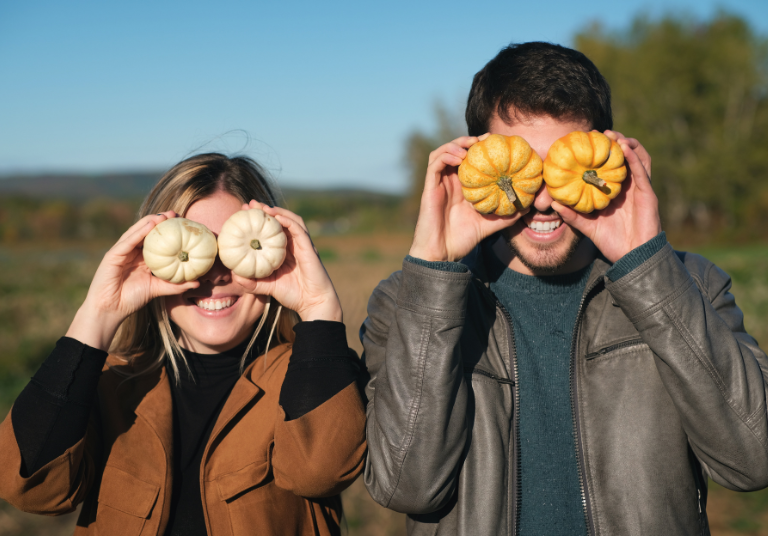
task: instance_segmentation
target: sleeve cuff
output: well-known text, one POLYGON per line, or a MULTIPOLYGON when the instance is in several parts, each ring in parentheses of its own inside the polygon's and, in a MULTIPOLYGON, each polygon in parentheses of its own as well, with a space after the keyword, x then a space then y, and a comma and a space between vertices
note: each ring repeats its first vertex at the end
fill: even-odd
POLYGON ((33 377, 32 381, 36 386, 55 398, 63 400, 73 399, 78 400, 83 396, 83 391, 87 391, 86 399, 90 398, 90 392, 95 388, 108 355, 106 351, 91 347, 75 339, 68 337, 61 337, 57 342, 56 347, 33 377))
POLYGON ((664 231, 644 244, 634 249, 619 259, 606 273, 606 275, 610 281, 614 282, 627 275, 645 262, 662 249, 667 243, 666 235, 664 231))
POLYGON ((295 338, 290 364, 294 365, 319 359, 337 358, 350 354, 347 342, 345 325, 341 322, 320 320, 300 322, 294 326, 295 338))
POLYGON ((428 261, 407 255, 405 260, 412 263, 429 268, 437 270, 458 273, 464 273, 468 272, 468 267, 458 262, 442 261, 428 261))

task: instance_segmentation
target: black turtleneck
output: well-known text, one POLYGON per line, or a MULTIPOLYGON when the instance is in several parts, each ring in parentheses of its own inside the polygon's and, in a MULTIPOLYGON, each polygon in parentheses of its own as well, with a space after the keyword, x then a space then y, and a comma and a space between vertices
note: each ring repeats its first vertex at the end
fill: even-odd
MULTIPOLYGON (((184 350, 184 355, 189 366, 189 371, 179 362, 180 382, 174 381, 174 373, 170 364, 166 362, 166 369, 169 376, 173 403, 174 443, 174 474, 169 523, 165 532, 166 536, 206 536, 206 531, 199 482, 201 464, 206 445, 219 414, 229 394, 240 376, 240 365, 248 340, 240 345, 220 354, 201 354, 184 350)), ((263 344, 260 336, 246 359, 248 365, 258 355, 263 344)))
MULTIPOLYGON (((23 461, 22 476, 28 476, 62 454, 85 435, 90 412, 95 401, 96 388, 107 354, 64 336, 14 403, 12 414, 12 422, 23 461)), ((173 401, 174 443, 174 479, 170 520, 166 536, 206 534, 199 484, 199 472, 204 450, 218 416, 240 375, 240 362, 248 341, 221 354, 200 354, 184 350, 190 372, 180 363, 180 382, 174 381, 173 371, 167 365, 173 401)), ((359 364, 357 357, 347 346, 344 324, 337 322, 315 321, 298 323, 294 328, 296 339, 279 399, 287 419, 296 419, 322 404, 358 378, 359 364)), ((260 336, 246 359, 246 366, 263 351, 266 341, 260 336)))

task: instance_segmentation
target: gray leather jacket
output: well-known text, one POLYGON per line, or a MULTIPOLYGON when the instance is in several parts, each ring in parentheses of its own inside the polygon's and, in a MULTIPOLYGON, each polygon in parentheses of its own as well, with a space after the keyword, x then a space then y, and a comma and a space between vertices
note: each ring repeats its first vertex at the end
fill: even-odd
MULTIPOLYGON (((610 265, 596 259, 579 310, 572 343, 571 390, 578 463, 588 530, 591 535, 709 535, 706 513, 706 476, 733 490, 754 490, 768 486, 768 419, 766 410, 768 359, 745 329, 726 274, 701 256, 674 252, 669 245, 616 283, 603 276, 610 265)), ((464 261, 472 272, 451 274, 404 261, 403 269, 378 285, 369 302, 368 317, 361 331, 368 371, 368 455, 364 476, 369 493, 381 505, 406 514, 409 535, 515 535, 519 501, 515 338, 506 312, 489 289, 480 247, 464 261)))

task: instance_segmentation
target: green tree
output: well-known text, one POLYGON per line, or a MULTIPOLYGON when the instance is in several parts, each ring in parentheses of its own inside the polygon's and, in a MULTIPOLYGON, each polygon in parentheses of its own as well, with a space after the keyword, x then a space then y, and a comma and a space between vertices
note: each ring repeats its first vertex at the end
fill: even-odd
POLYGON ((611 85, 615 128, 628 136, 638 138, 647 148, 653 159, 654 188, 659 196, 665 228, 675 231, 694 228, 706 232, 714 230, 755 231, 762 229, 768 221, 768 185, 765 180, 768 169, 768 61, 768 40, 755 35, 743 19, 721 12, 709 22, 698 22, 689 18, 668 16, 656 22, 639 16, 626 32, 608 32, 596 24, 579 33, 575 40, 576 47, 592 59, 611 85))

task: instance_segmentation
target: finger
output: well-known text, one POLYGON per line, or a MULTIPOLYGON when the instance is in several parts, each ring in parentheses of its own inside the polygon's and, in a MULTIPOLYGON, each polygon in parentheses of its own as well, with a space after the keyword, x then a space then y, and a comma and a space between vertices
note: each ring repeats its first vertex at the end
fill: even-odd
POLYGON ((625 139, 625 136, 620 132, 613 130, 606 130, 604 133, 607 137, 614 141, 617 141, 621 139, 625 139))
POLYGON ((456 143, 452 142, 440 147, 430 153, 428 161, 428 167, 439 160, 443 155, 448 154, 454 155, 456 157, 461 161, 467 156, 467 149, 456 143))
MULTIPOLYGON (((444 177, 443 176, 450 173, 455 176, 456 172, 456 168, 460 165, 463 159, 452 154, 445 153, 440 155, 436 161, 430 164, 427 170, 427 174, 425 179, 424 190, 426 192, 434 190, 440 187, 444 177)), ((451 184, 446 183, 448 187, 451 184)))
POLYGON ((298 215, 284 208, 280 207, 270 207, 265 205, 262 209, 268 214, 275 217, 279 215, 290 220, 295 223, 308 234, 308 228, 305 223, 303 219, 298 215))
POLYGON ((588 215, 580 213, 567 206, 553 200, 551 206, 560 216, 564 222, 573 228, 579 231, 586 236, 591 239, 593 234, 595 216, 592 214, 588 215))
MULTIPOLYGON (((290 238, 293 240, 295 248, 294 249, 298 248, 305 253, 312 252, 314 257, 315 257, 319 260, 307 230, 301 225, 293 219, 282 214, 275 214, 275 217, 287 232, 290 238)), ((294 257, 297 257, 296 252, 294 250, 294 257)))
POLYGON ((492 133, 485 133, 477 138, 479 142, 480 141, 483 141, 488 138, 491 134, 492 133))
POLYGON ((244 288, 249 293, 263 295, 272 295, 274 286, 275 272, 271 274, 265 278, 257 279, 253 279, 242 277, 232 272, 232 281, 244 288))
POLYGON ((629 147, 636 152, 641 161, 650 180, 651 174, 651 158, 648 152, 636 138, 628 138, 618 131, 607 130, 604 134, 614 141, 624 140, 628 143, 629 147))
POLYGON ((151 289, 152 297, 168 296, 181 294, 189 290, 199 288, 200 284, 198 280, 181 283, 171 283, 153 276, 152 275, 151 289))
POLYGON ((520 219, 530 211, 530 208, 526 208, 516 212, 512 216, 481 215, 485 221, 482 225, 482 234, 484 238, 513 225, 520 219))
POLYGON ((631 148, 626 140, 620 140, 619 143, 623 150, 626 162, 632 175, 632 179, 635 186, 640 190, 646 192, 653 192, 650 181, 650 178, 646 171, 645 167, 636 152, 631 148))
POLYGON ((162 213, 149 215, 140 219, 125 231, 118 241, 125 237, 134 233, 138 229, 144 226, 149 222, 154 222, 155 225, 160 223, 165 220, 173 218, 177 216, 174 211, 167 211, 162 213))
POLYGON ((631 138, 626 138, 630 148, 635 152, 643 165, 648 176, 650 181, 651 173, 651 157, 645 148, 637 139, 631 138))
POLYGON ((139 222, 144 224, 140 226, 136 225, 132 226, 118 241, 110 250, 110 253, 122 256, 128 255, 140 245, 146 237, 156 225, 170 218, 164 214, 149 216, 141 219, 139 222))
POLYGON ((460 146, 464 148, 469 148, 470 147, 479 141, 479 138, 474 136, 464 136, 457 138, 451 142, 460 146))

